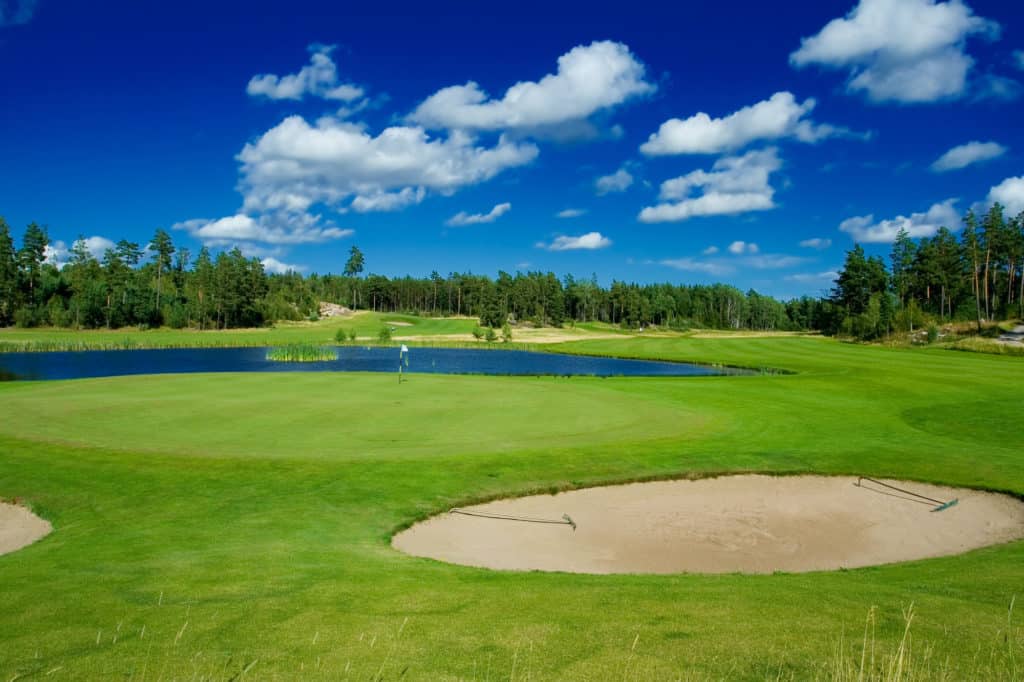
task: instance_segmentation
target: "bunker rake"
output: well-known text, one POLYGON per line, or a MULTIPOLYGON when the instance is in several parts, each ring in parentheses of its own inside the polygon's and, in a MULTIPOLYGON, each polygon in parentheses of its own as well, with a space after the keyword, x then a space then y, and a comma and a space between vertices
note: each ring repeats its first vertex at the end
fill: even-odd
POLYGON ((909 501, 916 502, 930 506, 935 505, 930 511, 935 512, 940 512, 948 509, 958 504, 958 498, 946 501, 934 499, 918 493, 894 486, 872 478, 860 476, 855 484, 858 487, 864 487, 869 490, 871 489, 863 486, 863 482, 867 481, 876 485, 908 495, 913 496, 909 498, 901 498, 909 501))
POLYGON ((449 510, 449 514, 457 514, 485 518, 523 522, 546 524, 565 525, 570 525, 574 532, 577 527, 575 523, 568 514, 563 514, 561 519, 545 519, 533 517, 509 515, 471 511, 458 508, 453 508, 449 510))

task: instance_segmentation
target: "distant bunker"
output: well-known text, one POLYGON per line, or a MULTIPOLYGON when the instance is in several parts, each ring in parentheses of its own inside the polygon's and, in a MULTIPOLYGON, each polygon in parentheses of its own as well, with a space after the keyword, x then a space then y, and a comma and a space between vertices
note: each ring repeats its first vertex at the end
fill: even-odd
POLYGON ((10 553, 29 545, 50 533, 53 528, 49 522, 40 518, 27 509, 21 506, 0 502, 0 555, 10 553))
POLYGON ((456 564, 504 570, 531 570, 599 574, 745 573, 802 572, 854 568, 957 554, 1024 537, 1024 502, 1004 494, 899 481, 817 476, 734 475, 707 479, 651 482, 591 488, 556 494, 507 499, 459 509, 429 519, 395 535, 392 545, 401 552, 456 564))

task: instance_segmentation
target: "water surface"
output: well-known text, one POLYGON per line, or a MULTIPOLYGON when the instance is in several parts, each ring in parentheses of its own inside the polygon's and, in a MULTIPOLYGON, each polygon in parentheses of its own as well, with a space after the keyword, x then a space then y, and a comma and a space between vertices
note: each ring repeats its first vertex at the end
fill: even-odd
MULTIPOLYGON (((337 360, 307 363, 289 363, 266 360, 267 348, 201 348, 25 353, 0 353, 0 379, 49 380, 148 374, 215 372, 350 371, 397 372, 399 367, 399 351, 397 347, 365 347, 343 346, 337 348, 337 360)), ((702 376, 751 373, 745 370, 681 363, 567 355, 562 354, 504 350, 430 348, 412 347, 408 356, 410 361, 403 371, 410 373, 510 375, 600 376, 702 376)))

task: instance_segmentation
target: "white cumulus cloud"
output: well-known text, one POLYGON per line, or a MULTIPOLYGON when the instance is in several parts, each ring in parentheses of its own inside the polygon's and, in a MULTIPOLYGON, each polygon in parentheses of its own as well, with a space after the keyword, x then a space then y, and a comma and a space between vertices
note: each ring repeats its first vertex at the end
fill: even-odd
POLYGON ((973 141, 953 147, 931 164, 931 169, 935 172, 942 172, 964 168, 972 164, 990 160, 1002 156, 1007 151, 1006 147, 995 142, 986 142, 973 141))
POLYGON ((286 274, 290 272, 302 272, 308 269, 306 266, 284 263, 273 257, 266 257, 261 260, 261 264, 266 272, 274 274, 286 274))
POLYGON ((255 242, 276 245, 291 245, 317 243, 344 238, 353 234, 352 230, 323 224, 319 216, 302 213, 293 214, 283 213, 273 213, 255 217, 242 213, 217 219, 193 219, 175 224, 171 228, 185 231, 208 246, 226 247, 255 242))
POLYGON ((565 219, 572 218, 580 217, 586 213, 586 211, 582 209, 565 209, 556 213, 556 217, 565 219))
POLYGON ((838 272, 834 271, 826 271, 815 273, 798 273, 790 275, 784 277, 785 280, 790 281, 804 283, 825 283, 835 281, 838 277, 838 272))
POLYGON ((578 236, 558 236, 550 243, 538 242, 535 246, 551 251, 586 250, 594 250, 606 248, 612 244, 612 241, 598 232, 591 232, 578 236))
POLYGON ((713 255, 719 253, 719 248, 713 245, 706 248, 702 251, 702 255, 713 255))
POLYGON ((61 240, 57 240, 44 247, 44 262, 53 265, 58 269, 62 269, 67 263, 70 251, 67 246, 66 242, 61 240))
POLYGON ((960 217, 954 206, 957 200, 952 198, 932 205, 927 211, 875 222, 874 215, 851 217, 841 222, 839 230, 848 233, 855 241, 863 243, 892 243, 901 229, 905 229, 910 237, 915 239, 934 236, 942 226, 954 231, 960 228, 960 217))
POLYGON ((444 88, 427 98, 409 116, 409 120, 432 129, 493 130, 516 130, 527 131, 579 123, 599 111, 616 106, 632 98, 654 92, 655 86, 645 80, 645 68, 624 44, 608 41, 602 41, 576 47, 559 57, 557 73, 545 75, 538 81, 522 81, 508 88, 501 99, 492 99, 474 82, 444 88))
MULTIPOLYGON (((705 273, 714 276, 724 276, 735 272, 740 268, 763 270, 784 269, 805 263, 808 259, 782 254, 760 254, 756 245, 738 241, 730 245, 729 250, 735 257, 699 259, 689 257, 660 260, 660 264, 680 270, 705 273)), ((706 255, 715 255, 718 251, 716 247, 710 247, 703 252, 706 255)))
POLYGON ((620 167, 615 173, 597 178, 595 182, 596 191, 598 195, 604 195, 610 193, 615 193, 624 191, 632 185, 634 181, 633 177, 629 172, 620 167))
POLYGON ((335 64, 330 55, 335 46, 315 44, 309 46, 310 62, 297 73, 283 76, 264 74, 254 76, 247 85, 247 93, 251 96, 261 96, 276 100, 301 100, 307 95, 345 102, 350 102, 363 98, 364 90, 357 86, 340 82, 335 64))
POLYGON ((373 212, 387 212, 400 210, 408 206, 420 203, 427 196, 424 187, 406 187, 396 191, 386 191, 380 188, 375 188, 355 197, 350 204, 350 208, 360 213, 373 212))
POLYGON ((823 250, 828 248, 832 245, 832 240, 828 238, 818 238, 817 237, 803 240, 799 242, 799 246, 805 248, 809 248, 817 250, 823 250))
POLYGON ((725 157, 716 161, 710 172, 699 170, 662 182, 660 196, 663 203, 643 209, 637 218, 642 222, 648 223, 680 221, 699 216, 726 215, 772 209, 775 205, 773 200, 774 190, 769 183, 769 176, 782 166, 775 147, 748 152, 739 157, 725 157))
POLYGON ((501 137, 493 147, 478 146, 474 137, 454 131, 445 138, 432 138, 422 127, 390 126, 374 137, 362 127, 331 117, 320 118, 313 126, 299 116, 291 116, 244 147, 238 157, 241 162, 241 187, 245 197, 245 212, 276 210, 305 210, 316 202, 347 210, 344 201, 352 198, 351 208, 358 211, 393 210, 422 200, 429 190, 449 196, 462 187, 487 181, 504 170, 531 162, 538 154, 537 146, 526 143, 516 143, 501 137))
POLYGON ((460 212, 445 222, 447 226, 461 226, 477 224, 492 223, 510 210, 511 210, 511 203, 507 202, 495 205, 488 213, 469 214, 465 212, 460 212))
POLYGON ((740 240, 731 242, 727 250, 734 255, 751 254, 757 254, 759 251, 759 246, 755 243, 751 243, 740 240))
MULTIPOLYGON (((431 193, 449 197, 463 187, 479 184, 508 169, 532 163, 540 151, 534 144, 501 136, 485 145, 473 134, 453 130, 444 135, 432 135, 420 126, 393 125, 375 134, 366 125, 346 120, 347 112, 336 112, 311 122, 298 115, 289 116, 247 144, 239 151, 240 177, 237 186, 244 198, 237 214, 217 219, 187 220, 175 225, 212 246, 242 245, 251 253, 259 252, 258 243, 281 245, 318 242, 345 237, 352 232, 336 227, 314 212, 320 206, 343 213, 396 211, 421 202, 431 193)), ((314 65, 329 57, 329 48, 314 49, 314 65)), ((306 76, 304 82, 324 83, 332 79, 306 76)), ((340 93, 324 90, 329 96, 339 98, 340 93)))
POLYGON ((753 142, 789 138, 811 143, 830 137, 849 134, 846 129, 824 124, 816 124, 806 118, 817 104, 812 97, 799 104, 791 92, 776 92, 769 98, 720 118, 713 118, 706 113, 700 112, 684 120, 674 118, 664 122, 639 149, 646 155, 713 154, 738 149, 753 142))
POLYGON ((792 267, 808 262, 805 258, 783 254, 763 254, 761 255, 752 255, 742 259, 743 264, 747 267, 758 269, 783 269, 792 267))
POLYGON ((1024 211, 1024 176, 1007 178, 997 185, 991 188, 988 194, 988 199, 989 203, 993 203, 997 202, 1003 205, 1007 213, 1011 216, 1015 216, 1024 211))
POLYGON ((108 249, 114 249, 116 245, 112 240, 99 236, 77 239, 70 248, 64 240, 56 240, 44 248, 44 262, 54 265, 58 269, 63 269, 73 258, 73 249, 81 242, 89 254, 97 260, 101 260, 108 249))
POLYGON ((721 276, 733 273, 736 269, 729 265, 718 262, 704 261, 688 257, 673 259, 665 259, 658 262, 662 265, 686 272, 700 272, 714 276, 721 276))
POLYGON ((847 90, 864 92, 870 100, 919 103, 958 97, 966 93, 968 77, 975 61, 965 52, 965 44, 969 36, 996 38, 1000 29, 997 23, 974 15, 970 7, 960 0, 941 2, 934 0, 861 0, 845 17, 833 19, 816 35, 802 39, 800 48, 790 55, 791 64, 798 68, 815 64, 827 68, 847 70, 848 75, 847 90))
POLYGON ((85 248, 92 256, 101 261, 106 251, 115 248, 115 243, 109 239, 99 236, 93 236, 81 240, 85 248))

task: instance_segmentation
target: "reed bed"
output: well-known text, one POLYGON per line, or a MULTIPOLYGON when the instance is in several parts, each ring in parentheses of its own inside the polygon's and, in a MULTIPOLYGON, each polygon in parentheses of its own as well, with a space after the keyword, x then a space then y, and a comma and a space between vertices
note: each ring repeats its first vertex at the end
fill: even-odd
MULTIPOLYGON (((158 349, 257 347, 274 346, 274 341, 263 337, 247 339, 243 338, 218 339, 214 338, 137 340, 127 337, 116 340, 0 340, 0 353, 39 352, 71 352, 158 349)), ((440 341, 406 340, 396 338, 389 342, 380 342, 376 339, 365 338, 354 341, 350 340, 344 343, 348 345, 391 347, 403 343, 411 347, 518 350, 527 351, 541 351, 554 344, 543 344, 516 342, 453 341, 449 340, 440 341)), ((296 344, 318 347, 324 347, 316 344, 296 344)))
POLYGON ((277 362, 321 362, 337 360, 337 352, 335 348, 306 344, 293 344, 275 348, 268 350, 266 359, 277 362))
POLYGON ((226 339, 198 338, 193 340, 165 339, 141 341, 127 337, 122 339, 112 340, 0 340, 0 353, 43 352, 117 351, 122 350, 209 348, 262 347, 270 346, 273 342, 265 338, 243 339, 226 339))

